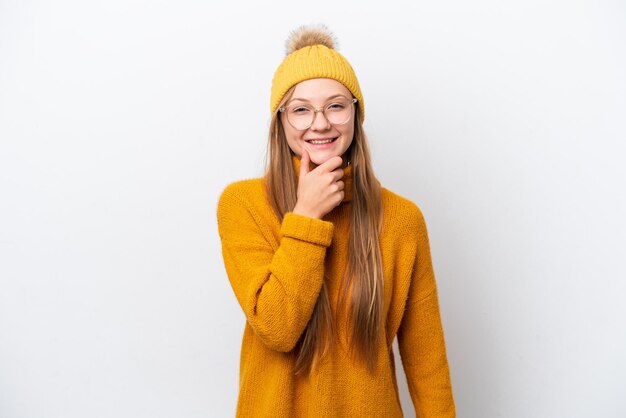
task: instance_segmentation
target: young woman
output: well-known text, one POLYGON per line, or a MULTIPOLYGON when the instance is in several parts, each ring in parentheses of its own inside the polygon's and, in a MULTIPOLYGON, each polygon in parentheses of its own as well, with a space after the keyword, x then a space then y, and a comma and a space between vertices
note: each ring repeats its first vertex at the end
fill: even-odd
POLYGON ((364 101, 355 73, 347 60, 334 49, 333 38, 324 27, 302 27, 290 35, 286 57, 273 76, 270 106, 271 114, 266 175, 260 178, 230 183, 219 199, 217 215, 226 272, 246 319, 240 358, 240 387, 237 417, 402 417, 395 372, 392 344, 396 336, 413 403, 418 417, 454 417, 455 411, 426 226, 418 206, 381 186, 373 173, 367 141, 363 131, 364 101))

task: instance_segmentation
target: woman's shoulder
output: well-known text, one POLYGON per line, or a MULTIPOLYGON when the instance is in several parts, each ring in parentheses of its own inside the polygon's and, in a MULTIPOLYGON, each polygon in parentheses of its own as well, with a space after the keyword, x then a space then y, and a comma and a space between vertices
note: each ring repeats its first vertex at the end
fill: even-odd
POLYGON ((248 179, 238 180, 231 183, 224 187, 219 196, 217 208, 219 217, 229 214, 233 215, 241 211, 252 212, 261 212, 266 211, 267 203, 264 178, 250 178, 248 179))
POLYGON ((383 204, 384 215, 389 225, 399 229, 409 229, 416 232, 426 229, 423 213, 418 204, 406 197, 390 190, 382 186, 381 191, 381 196, 383 204))
POLYGON ((233 199, 241 201, 249 200, 253 200, 263 195, 265 185, 264 178, 260 177, 261 178, 255 178, 243 179, 232 182, 227 185, 222 189, 219 200, 220 202, 224 200, 233 200, 233 199))

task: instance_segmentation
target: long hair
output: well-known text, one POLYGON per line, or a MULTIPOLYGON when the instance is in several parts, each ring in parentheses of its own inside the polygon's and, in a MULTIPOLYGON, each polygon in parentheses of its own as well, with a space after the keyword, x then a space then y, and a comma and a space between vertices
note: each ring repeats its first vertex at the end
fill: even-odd
MULTIPOLYGON (((374 175, 366 136, 361 125, 358 106, 355 106, 354 125, 354 137, 347 154, 352 165, 353 179, 352 205, 347 265, 338 306, 345 306, 352 332, 349 341, 349 351, 372 370, 375 366, 382 322, 382 313, 384 305, 382 262, 379 243, 379 239, 382 222, 382 208, 380 184, 374 175)), ((272 117, 270 125, 266 161, 265 184, 269 201, 281 223, 285 214, 293 209, 297 201, 297 179, 292 160, 293 154, 287 142, 280 116, 277 112, 272 117)), ((333 342, 335 330, 327 287, 324 282, 310 321, 296 346, 297 358, 295 366, 295 374, 308 373, 315 368, 333 342)), ((289 99, 293 92, 294 87, 284 95, 283 103, 289 99)))

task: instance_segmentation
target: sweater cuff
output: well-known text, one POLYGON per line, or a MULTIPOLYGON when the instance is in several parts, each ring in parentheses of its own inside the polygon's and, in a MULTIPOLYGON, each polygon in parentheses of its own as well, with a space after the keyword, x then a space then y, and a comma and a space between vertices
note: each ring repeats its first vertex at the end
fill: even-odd
POLYGON ((300 240, 327 247, 331 244, 333 235, 334 227, 333 223, 293 213, 292 211, 285 214, 281 227, 281 232, 282 236, 286 236, 300 240))

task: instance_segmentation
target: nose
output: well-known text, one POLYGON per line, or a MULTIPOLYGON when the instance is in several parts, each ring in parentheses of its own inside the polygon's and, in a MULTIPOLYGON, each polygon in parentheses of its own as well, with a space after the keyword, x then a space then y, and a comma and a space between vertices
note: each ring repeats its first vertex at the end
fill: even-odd
POLYGON ((322 131, 330 129, 331 125, 327 118, 326 118, 324 113, 323 110, 316 110, 314 115, 314 119, 312 124, 310 128, 316 131, 322 131))

